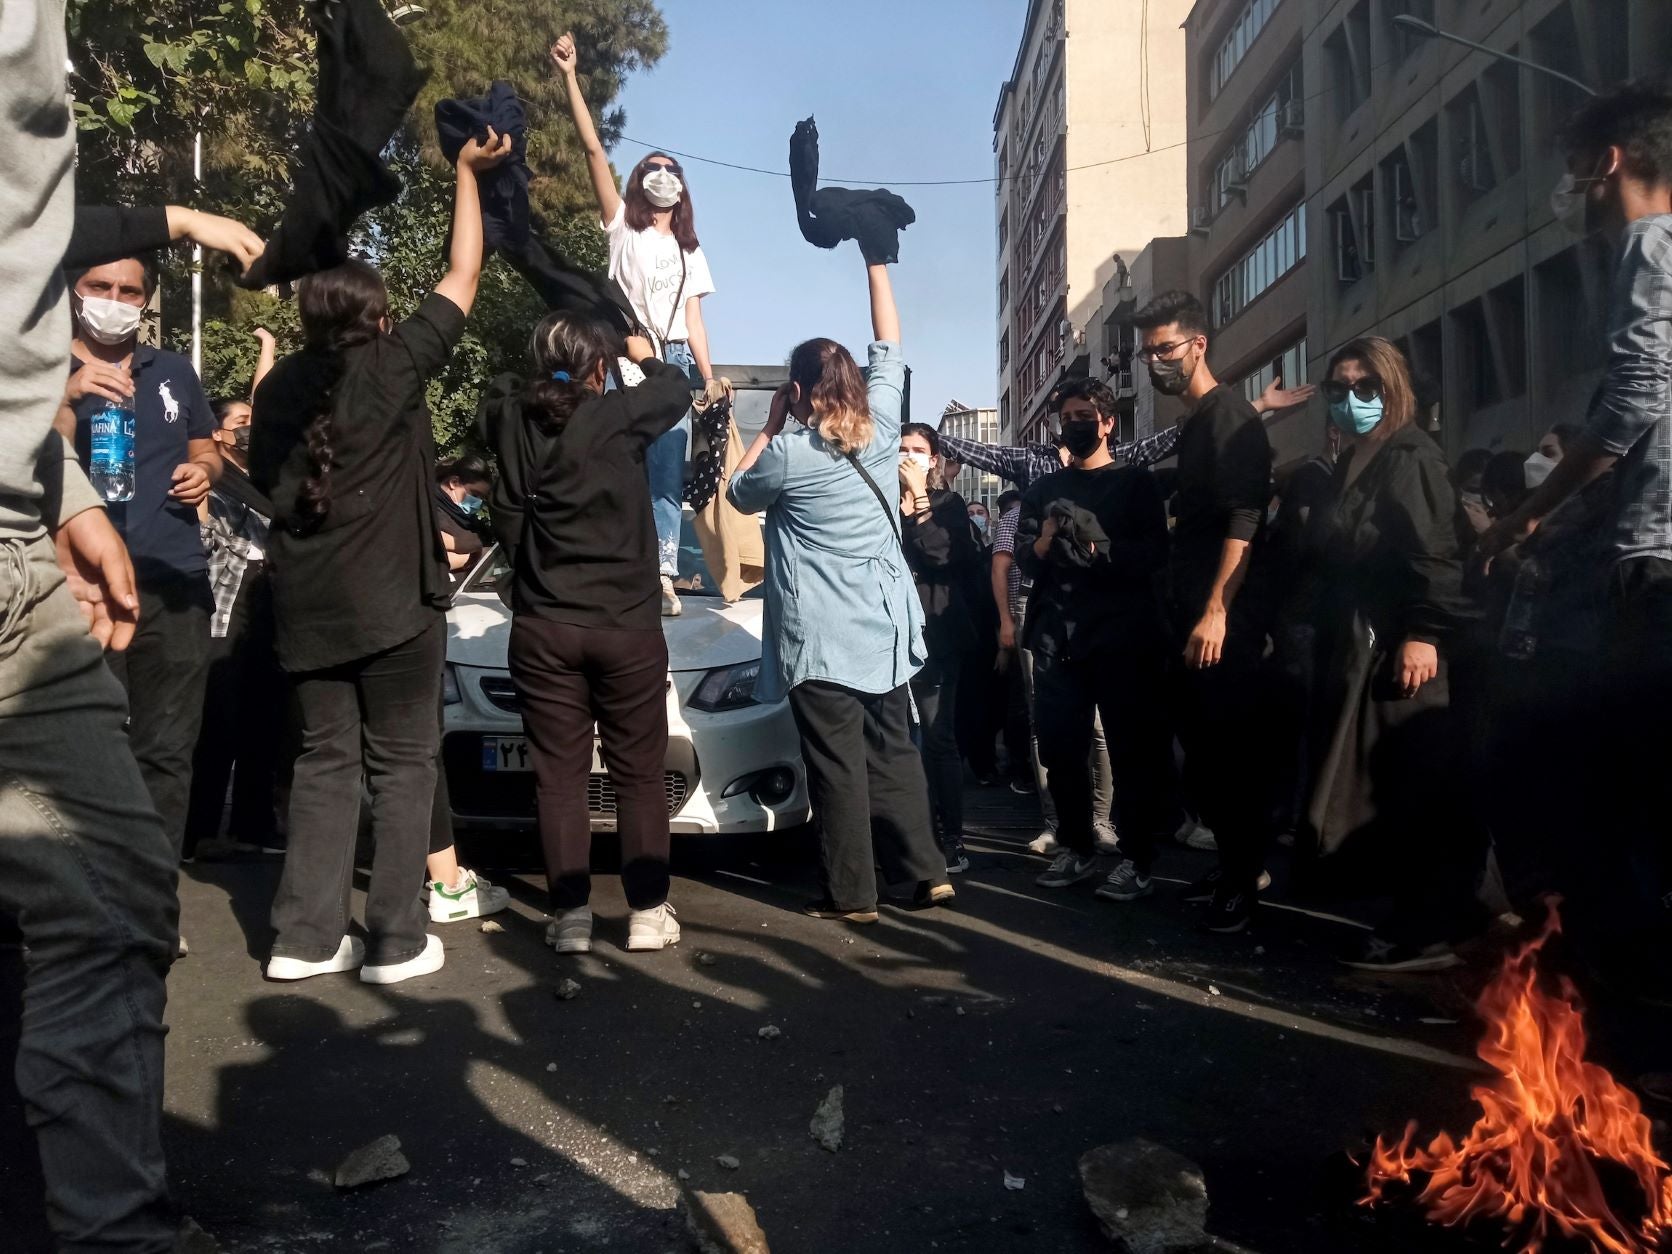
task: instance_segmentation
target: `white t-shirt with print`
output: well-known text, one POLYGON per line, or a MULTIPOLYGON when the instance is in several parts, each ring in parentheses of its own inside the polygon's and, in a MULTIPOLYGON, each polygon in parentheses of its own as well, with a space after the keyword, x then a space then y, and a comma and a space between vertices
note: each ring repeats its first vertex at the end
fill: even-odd
POLYGON ((689 338, 684 306, 688 299, 713 293, 715 288, 706 258, 700 246, 685 256, 685 281, 680 291, 681 251, 674 236, 658 232, 653 226, 634 231, 625 224, 625 206, 622 202, 610 222, 602 224, 609 238, 609 276, 620 284, 640 321, 651 331, 660 348, 662 339, 685 340, 689 338))

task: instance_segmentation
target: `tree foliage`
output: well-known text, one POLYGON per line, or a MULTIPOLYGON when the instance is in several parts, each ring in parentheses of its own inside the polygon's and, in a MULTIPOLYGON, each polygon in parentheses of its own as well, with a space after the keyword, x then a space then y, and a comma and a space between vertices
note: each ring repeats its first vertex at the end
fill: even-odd
MULTIPOLYGON (((313 33, 305 0, 67 0, 73 90, 78 128, 78 199, 95 203, 186 203, 234 216, 269 231, 283 211, 295 150, 312 113, 316 71, 313 33), (202 135, 203 178, 192 177, 193 141, 202 135)), ((389 153, 405 185, 400 199, 362 222, 356 249, 375 260, 386 276, 397 317, 410 312, 443 273, 453 184, 436 145, 432 106, 445 97, 481 95, 495 78, 512 81, 528 107, 531 198, 537 221, 570 256, 602 269, 607 259, 562 82, 550 69, 547 50, 557 35, 572 28, 580 45, 584 82, 606 144, 617 138, 626 119, 614 102, 628 74, 654 65, 667 49, 667 29, 654 0, 556 0, 534 11, 524 0, 422 0, 426 15, 403 29, 429 80, 389 153)), ((438 445, 453 450, 466 439, 479 388, 492 374, 521 365, 530 329, 543 310, 518 275, 496 261, 487 268, 469 330, 447 370, 430 388, 438 445)), ((239 292, 212 271, 207 277, 202 345, 204 382, 211 395, 246 395, 258 353, 253 328, 265 324, 277 334, 281 353, 297 347, 295 307, 266 295, 239 292)), ((189 346, 189 303, 183 266, 164 273, 164 336, 177 349, 189 346)))

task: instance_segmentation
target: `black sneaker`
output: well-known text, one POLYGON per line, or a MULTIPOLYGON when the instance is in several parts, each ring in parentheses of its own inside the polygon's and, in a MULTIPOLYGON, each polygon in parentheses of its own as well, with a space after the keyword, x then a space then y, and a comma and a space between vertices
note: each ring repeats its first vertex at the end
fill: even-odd
POLYGON ((1221 934, 1231 934, 1243 931, 1249 924, 1257 899, 1257 893, 1231 888, 1227 883, 1221 883, 1214 893, 1202 926, 1205 931, 1221 934))
MULTIPOLYGON (((1200 904, 1212 901, 1218 890, 1221 880, 1221 869, 1217 867, 1206 875, 1191 883, 1180 895, 1180 900, 1186 903, 1200 904)), ((1272 882, 1269 872, 1262 871, 1257 882, 1257 891, 1264 891, 1270 887, 1272 882)))
POLYGON ((1393 941, 1373 933, 1366 937, 1362 948, 1338 959, 1345 965, 1360 970, 1390 972, 1427 972, 1445 970, 1460 965, 1461 960, 1448 942, 1436 942, 1425 945, 1393 941))
POLYGON ((875 924, 879 917, 876 907, 845 907, 826 898, 806 903, 802 908, 802 913, 810 917, 831 920, 838 920, 856 924, 875 924))

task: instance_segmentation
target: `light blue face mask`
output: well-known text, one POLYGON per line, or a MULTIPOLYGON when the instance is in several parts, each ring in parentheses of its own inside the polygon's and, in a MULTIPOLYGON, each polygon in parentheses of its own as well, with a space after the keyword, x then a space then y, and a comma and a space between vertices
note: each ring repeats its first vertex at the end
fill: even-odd
POLYGON ((481 497, 468 493, 459 502, 460 509, 471 516, 479 512, 484 503, 481 497))
POLYGON ((1379 395, 1366 402, 1350 392, 1344 399, 1330 403, 1329 412, 1331 420, 1346 433, 1361 436, 1368 434, 1382 421, 1384 409, 1383 398, 1379 395))

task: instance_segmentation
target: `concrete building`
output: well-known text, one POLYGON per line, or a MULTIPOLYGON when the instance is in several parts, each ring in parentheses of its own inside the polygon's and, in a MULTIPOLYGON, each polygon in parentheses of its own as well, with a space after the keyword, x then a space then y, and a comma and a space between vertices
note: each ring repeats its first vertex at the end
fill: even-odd
POLYGON ((1579 240, 1552 217, 1548 196, 1566 168, 1557 144, 1561 124, 1584 95, 1551 77, 1445 42, 1412 36, 1391 21, 1406 12, 1498 50, 1522 56, 1600 87, 1631 77, 1663 73, 1672 55, 1672 5, 1665 0, 1525 0, 1517 4, 1455 5, 1413 0, 1282 0, 1305 11, 1307 91, 1329 94, 1308 114, 1306 222, 1314 256, 1308 272, 1311 370, 1320 374, 1331 351, 1355 335, 1374 331, 1397 340, 1429 384, 1441 437, 1451 456, 1471 447, 1530 449, 1552 422, 1581 420, 1603 361, 1602 331, 1610 259, 1601 239, 1579 240))
POLYGON ((1213 328, 1210 364, 1221 381, 1240 383, 1251 400, 1278 374, 1291 386, 1306 381, 1309 352, 1309 237, 1306 224, 1307 139, 1314 113, 1303 54, 1303 34, 1316 19, 1314 0, 1197 0, 1186 22, 1190 198, 1190 282, 1183 285, 1204 300, 1213 328))
POLYGON ((1100 304, 1090 320, 1079 352, 1067 363, 1066 375, 1091 374, 1107 381, 1119 401, 1119 438, 1124 441, 1151 435, 1160 426, 1171 425, 1184 410, 1175 402, 1159 396, 1140 379, 1144 373, 1135 359, 1138 335, 1132 324, 1133 313, 1161 292, 1189 286, 1188 241, 1182 236, 1153 239, 1129 265, 1117 254, 1114 273, 1104 287, 1100 304))
MULTIPOLYGON (((964 439, 991 444, 1002 443, 998 410, 993 408, 973 409, 954 399, 943 410, 938 427, 940 432, 964 439)), ((1009 486, 997 476, 965 467, 950 486, 969 503, 979 502, 987 506, 991 513, 997 513, 994 504, 998 496, 1009 486)))
POLYGON ((1186 218, 1183 20, 1192 0, 1030 0, 1012 75, 1001 90, 993 122, 997 180, 996 202, 1000 424, 1005 440, 1039 439, 1045 427, 1045 395, 1080 350, 1115 268, 1114 256, 1136 257, 1152 237, 1183 234, 1186 218))

